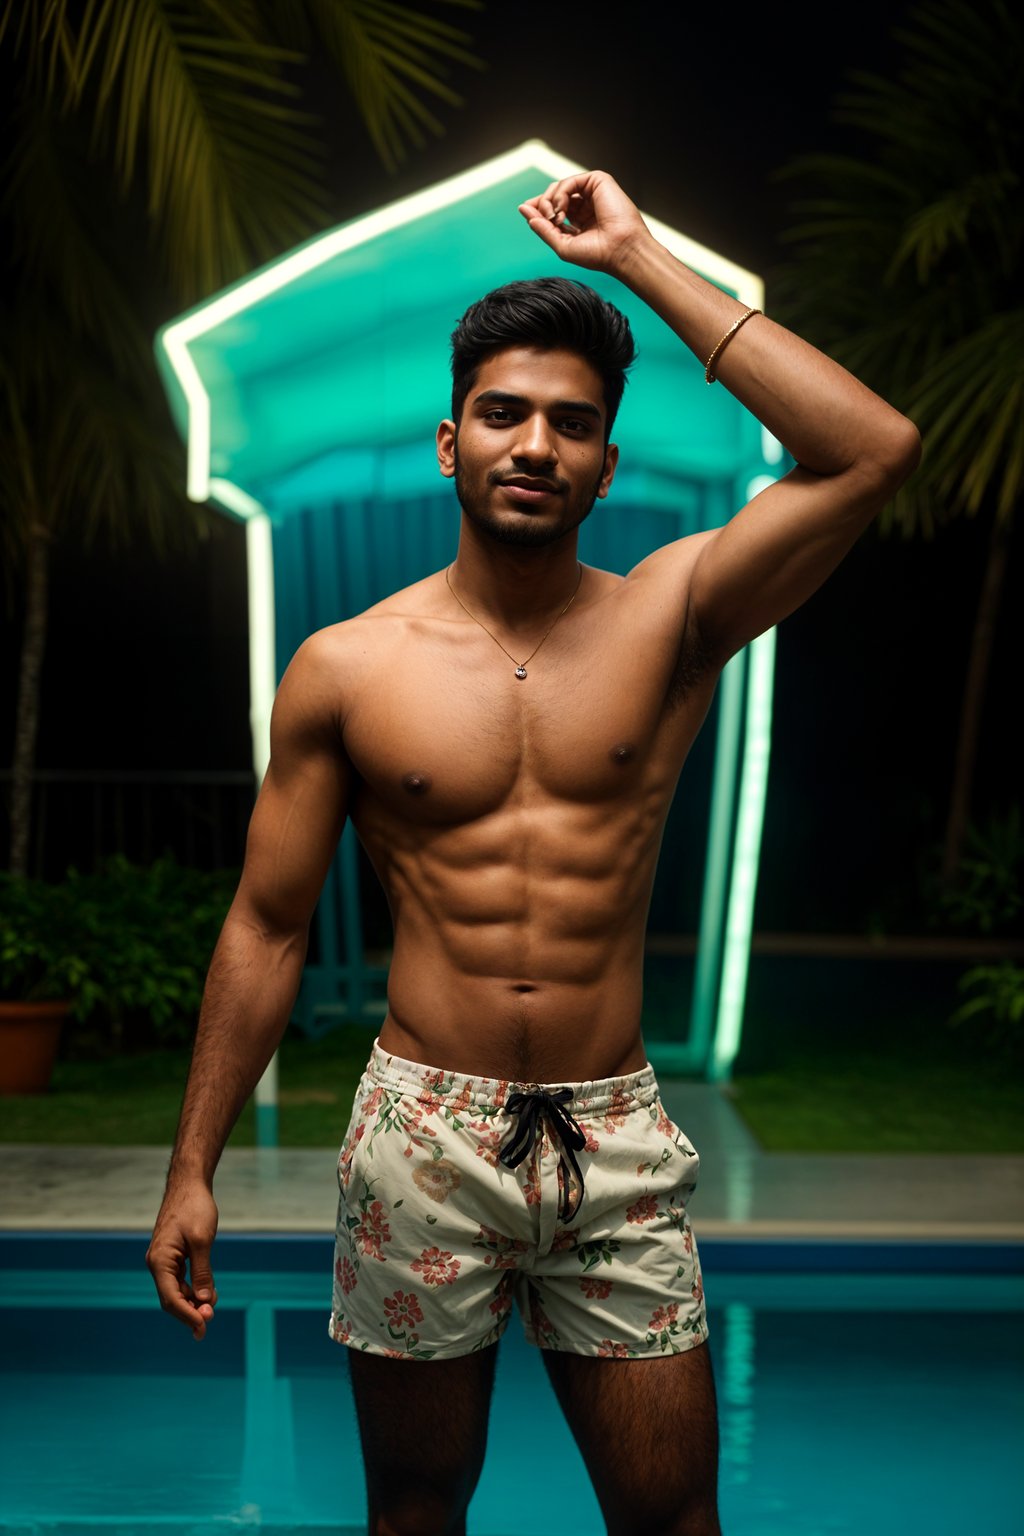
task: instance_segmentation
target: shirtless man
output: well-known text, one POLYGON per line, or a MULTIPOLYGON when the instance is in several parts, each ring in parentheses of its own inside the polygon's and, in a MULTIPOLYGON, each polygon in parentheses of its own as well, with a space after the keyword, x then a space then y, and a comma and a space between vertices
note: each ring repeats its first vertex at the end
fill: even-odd
POLYGON ((611 176, 596 171, 563 179, 519 208, 534 233, 569 263, 614 274, 654 310, 793 455, 797 466, 719 528, 659 548, 624 578, 577 564, 577 527, 611 485, 619 454, 608 438, 633 346, 622 317, 581 285, 552 278, 500 291, 471 309, 453 340, 453 416, 436 433, 441 474, 454 478, 463 516, 453 565, 304 642, 282 680, 273 713, 271 762, 252 817, 243 876, 211 964, 170 1172, 147 1259, 163 1306, 202 1339, 218 1302, 209 1260, 218 1219, 211 1181, 230 1130, 283 1035, 299 984, 310 919, 346 816, 350 814, 389 897, 396 932, 387 1013, 342 1146, 332 1337, 349 1345, 373 1533, 459 1532, 482 1464, 498 1336, 519 1300, 615 1535, 716 1534, 716 1419, 699 1269, 685 1208, 697 1171, 695 1152, 663 1111, 640 1033, 644 928, 661 833, 675 785, 726 660, 817 589, 919 461, 916 427, 832 361, 764 316, 746 310, 668 254, 611 176))

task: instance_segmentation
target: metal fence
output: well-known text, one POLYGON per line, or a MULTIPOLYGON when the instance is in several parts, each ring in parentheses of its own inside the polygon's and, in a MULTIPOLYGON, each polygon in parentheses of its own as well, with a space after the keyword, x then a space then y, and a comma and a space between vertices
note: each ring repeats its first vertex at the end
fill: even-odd
MULTIPOLYGON (((89 873, 104 859, 116 853, 144 866, 164 854, 172 854, 182 864, 201 869, 233 868, 242 864, 247 829, 256 790, 252 771, 169 770, 145 771, 111 770, 39 770, 34 774, 30 874, 40 879, 59 880, 71 866, 89 873)), ((5 815, 8 820, 11 774, 0 773, 5 815)))

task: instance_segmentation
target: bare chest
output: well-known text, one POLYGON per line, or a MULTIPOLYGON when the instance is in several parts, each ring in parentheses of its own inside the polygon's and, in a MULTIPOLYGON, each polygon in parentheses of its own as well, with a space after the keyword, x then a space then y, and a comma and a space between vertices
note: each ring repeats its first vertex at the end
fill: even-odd
POLYGON ((563 639, 527 663, 525 679, 516 678, 515 664, 486 636, 461 630, 454 644, 448 635, 370 673, 346 722, 345 745, 354 767, 375 798, 403 817, 437 823, 463 822, 485 816, 514 800, 596 803, 630 795, 678 744, 679 728, 665 732, 665 666, 640 666, 638 657, 589 630, 563 639))

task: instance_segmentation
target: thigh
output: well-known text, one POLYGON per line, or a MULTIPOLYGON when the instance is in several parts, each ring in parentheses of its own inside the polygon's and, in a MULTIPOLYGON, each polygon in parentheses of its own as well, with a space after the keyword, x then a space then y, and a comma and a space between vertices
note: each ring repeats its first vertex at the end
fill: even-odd
POLYGON ((497 1350, 496 1345, 455 1359, 436 1361, 393 1359, 349 1349, 348 1357, 366 1473, 370 1532, 386 1531, 401 1536, 439 1536, 464 1532, 466 1511, 483 1464, 497 1350))
POLYGON ((544 1350, 545 1365, 593 1483, 611 1536, 720 1536, 717 1509, 718 1432, 715 1392, 708 1348, 704 1343, 681 1353, 639 1360, 603 1358, 544 1350))

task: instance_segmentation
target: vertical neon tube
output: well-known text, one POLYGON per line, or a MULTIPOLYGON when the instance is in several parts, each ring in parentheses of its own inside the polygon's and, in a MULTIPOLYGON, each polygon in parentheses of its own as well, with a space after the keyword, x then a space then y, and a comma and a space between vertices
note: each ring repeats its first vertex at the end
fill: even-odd
POLYGON ((706 1067, 719 989, 719 975, 722 956, 728 873, 736 793, 737 770, 742 721, 746 651, 741 651, 726 664, 719 682, 718 717, 710 812, 688 1044, 693 1066, 706 1067))
POLYGON ((739 1048, 748 973, 757 873, 766 794, 770 744, 773 680, 776 636, 774 628, 761 635, 749 646, 747 720, 728 915, 726 925, 719 1008, 709 1076, 716 1081, 728 1080, 739 1048))

